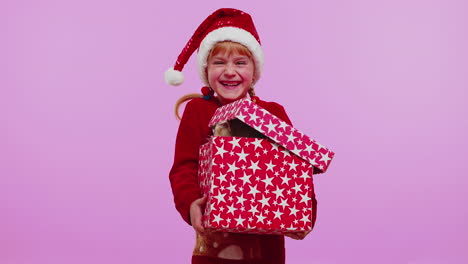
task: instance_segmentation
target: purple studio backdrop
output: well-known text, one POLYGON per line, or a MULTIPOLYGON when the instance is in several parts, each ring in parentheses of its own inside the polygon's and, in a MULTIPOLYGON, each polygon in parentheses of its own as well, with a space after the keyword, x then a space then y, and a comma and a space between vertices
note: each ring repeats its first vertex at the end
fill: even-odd
POLYGON ((352 263, 457 264, 468 263, 468 193, 468 137, 467 99, 468 75, 467 3, 463 1, 434 0, 278 1, 141 1, 79 0, 57 1, 7 0, 0 3, 1 30, 0 61, 0 264, 188 263, 194 243, 194 233, 175 210, 168 175, 171 166, 178 123, 173 116, 174 101, 184 94, 199 91, 201 83, 196 72, 196 60, 192 57, 185 69, 186 82, 181 87, 170 87, 163 81, 163 72, 171 66, 197 26, 208 14, 221 7, 233 7, 247 11, 253 16, 265 50, 265 70, 255 90, 262 99, 282 103, 296 127, 337 153, 327 174, 314 177, 318 199, 318 219, 314 231, 303 241, 287 240, 287 264, 333 264, 352 263))

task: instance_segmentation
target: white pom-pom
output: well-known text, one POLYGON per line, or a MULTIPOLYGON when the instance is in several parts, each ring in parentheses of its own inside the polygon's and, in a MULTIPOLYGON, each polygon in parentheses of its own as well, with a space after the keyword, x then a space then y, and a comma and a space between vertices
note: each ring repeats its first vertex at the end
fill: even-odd
POLYGON ((173 86, 177 86, 183 83, 184 81, 184 76, 182 72, 175 70, 172 67, 165 72, 165 80, 168 84, 173 86))

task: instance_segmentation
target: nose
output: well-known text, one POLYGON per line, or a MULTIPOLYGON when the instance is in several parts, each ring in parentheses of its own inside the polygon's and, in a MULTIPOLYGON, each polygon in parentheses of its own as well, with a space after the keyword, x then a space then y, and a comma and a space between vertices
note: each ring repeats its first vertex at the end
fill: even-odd
POLYGON ((224 75, 227 77, 231 77, 235 76, 235 70, 233 65, 229 63, 228 63, 225 68, 224 75))

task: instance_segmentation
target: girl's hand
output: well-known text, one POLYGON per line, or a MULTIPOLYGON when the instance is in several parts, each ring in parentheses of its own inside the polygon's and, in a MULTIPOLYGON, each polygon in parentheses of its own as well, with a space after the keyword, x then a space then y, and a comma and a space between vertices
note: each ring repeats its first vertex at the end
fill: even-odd
POLYGON ((303 240, 311 231, 311 230, 309 231, 302 232, 290 233, 285 233, 284 235, 293 239, 298 240, 303 240))
POLYGON ((198 199, 192 202, 191 206, 190 207, 190 218, 192 226, 195 230, 195 231, 199 233, 203 233, 205 231, 202 225, 202 220, 203 210, 205 205, 207 201, 207 197, 205 196, 203 197, 198 199))

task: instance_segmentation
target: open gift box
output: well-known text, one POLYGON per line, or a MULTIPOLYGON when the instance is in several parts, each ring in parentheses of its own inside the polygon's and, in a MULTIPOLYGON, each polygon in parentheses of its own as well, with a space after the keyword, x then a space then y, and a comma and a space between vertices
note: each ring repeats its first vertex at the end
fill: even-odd
POLYGON ((208 197, 203 219, 203 224, 207 229, 230 232, 276 234, 307 231, 312 229, 312 204, 314 197, 312 176, 316 173, 324 173, 335 154, 328 149, 249 100, 245 99, 218 108, 210 122, 210 126, 236 118, 263 134, 266 138, 259 138, 214 136, 210 138, 208 143, 204 144, 200 147, 199 169, 199 181, 203 194, 208 197))

